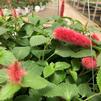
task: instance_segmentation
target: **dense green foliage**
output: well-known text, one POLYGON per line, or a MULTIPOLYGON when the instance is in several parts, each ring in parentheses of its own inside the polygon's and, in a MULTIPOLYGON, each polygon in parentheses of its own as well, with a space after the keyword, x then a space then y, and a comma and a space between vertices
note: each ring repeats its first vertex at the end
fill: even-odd
POLYGON ((7 7, 8 7, 8 8, 12 6, 13 7, 24 7, 29 5, 33 5, 33 6, 37 5, 41 5, 39 4, 44 5, 45 5, 50 1, 52 0, 0 0, 0 7, 4 8, 7 7), (10 1, 10 3, 9 5, 7 1, 10 1))
POLYGON ((88 56, 92 56, 96 57, 96 54, 100 53, 101 53, 101 45, 98 45, 91 50, 92 49, 87 49, 59 41, 55 40, 52 35, 54 29, 60 26, 64 26, 75 30, 79 32, 86 33, 90 33, 88 32, 92 30, 89 30, 78 21, 67 17, 62 18, 58 17, 58 16, 45 19, 40 19, 40 18, 36 16, 30 15, 26 21, 25 18, 21 17, 17 18, 9 17, 4 17, 0 18, 0 65, 1 69, 0 70, 0 101, 100 101, 101 99, 100 93, 101 89, 101 69, 98 69, 101 65, 101 54, 99 54, 97 61, 98 63, 98 67, 96 70, 93 70, 94 74, 93 73, 94 79, 94 83, 93 85, 92 70, 87 70, 81 66, 81 58, 84 57, 88 56), (22 79, 21 85, 15 85, 10 83, 8 79, 8 76, 5 70, 7 67, 15 61, 15 59, 21 62, 22 63, 22 67, 27 71, 27 75, 22 79))

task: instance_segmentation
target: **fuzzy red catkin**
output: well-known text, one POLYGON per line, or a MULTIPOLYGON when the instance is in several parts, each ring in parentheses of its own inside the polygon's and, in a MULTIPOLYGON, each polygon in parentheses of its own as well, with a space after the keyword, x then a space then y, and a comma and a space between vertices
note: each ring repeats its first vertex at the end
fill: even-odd
POLYGON ((4 14, 2 8, 0 8, 0 16, 4 16, 4 14))
POLYGON ((87 69, 95 69, 97 66, 96 59, 92 57, 86 57, 82 58, 81 62, 84 68, 85 67, 87 69))
POLYGON ((16 18, 19 16, 19 15, 14 7, 12 10, 11 8, 11 15, 16 18))
POLYGON ((22 79, 26 74, 26 71, 22 68, 21 63, 16 61, 16 62, 8 66, 7 71, 8 76, 11 83, 12 82, 14 84, 20 84, 22 79))
POLYGON ((87 36, 83 35, 82 34, 70 29, 62 27, 59 27, 55 29, 53 33, 54 38, 61 41, 68 42, 75 45, 84 47, 85 48, 89 48, 91 46, 92 42, 87 36))
POLYGON ((91 36, 92 38, 98 41, 101 41, 101 34, 95 33, 94 32, 91 36))

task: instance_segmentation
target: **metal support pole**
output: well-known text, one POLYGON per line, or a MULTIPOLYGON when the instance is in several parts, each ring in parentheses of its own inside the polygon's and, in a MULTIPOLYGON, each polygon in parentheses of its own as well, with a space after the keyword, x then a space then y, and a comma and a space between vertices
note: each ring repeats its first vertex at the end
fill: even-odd
POLYGON ((95 18, 98 6, 98 1, 100 0, 97 0, 96 3, 96 4, 93 16, 93 20, 94 22, 95 18))
POLYGON ((76 3, 75 0, 73 0, 73 6, 74 8, 76 3))
POLYGON ((91 20, 90 15, 90 5, 89 4, 90 4, 89 0, 88 1, 87 5, 88 4, 88 14, 89 22, 91 20))
POLYGON ((80 0, 77 0, 77 6, 76 6, 78 9, 80 2, 80 0))
POLYGON ((59 8, 60 4, 60 0, 58 0, 58 13, 57 11, 58 15, 57 13, 58 17, 60 15, 59 12, 60 14, 59 10, 60 12, 59 8))
POLYGON ((84 1, 84 5, 82 13, 84 14, 85 10, 86 2, 86 0, 84 1))

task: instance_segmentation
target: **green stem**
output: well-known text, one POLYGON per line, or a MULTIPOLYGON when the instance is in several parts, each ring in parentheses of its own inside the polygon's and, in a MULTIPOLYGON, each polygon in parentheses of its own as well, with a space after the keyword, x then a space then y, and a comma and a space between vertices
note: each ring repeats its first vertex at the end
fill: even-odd
POLYGON ((99 93, 97 93, 91 96, 84 100, 85 101, 87 101, 96 96, 100 95, 101 93, 101 92, 99 93))
POLYGON ((78 74, 80 75, 78 76, 83 76, 88 73, 92 71, 87 71, 83 73, 78 74))
POLYGON ((51 42, 52 38, 51 38, 48 43, 44 46, 43 57, 42 55, 42 60, 44 60, 44 55, 45 55, 44 51, 46 50, 48 46, 51 42))
POLYGON ((42 58, 43 62, 44 60, 44 58, 45 52, 44 52, 46 47, 44 45, 44 47, 42 58))
POLYGON ((53 54, 49 56, 46 60, 48 61, 51 57, 55 55, 55 53, 53 53, 53 54))

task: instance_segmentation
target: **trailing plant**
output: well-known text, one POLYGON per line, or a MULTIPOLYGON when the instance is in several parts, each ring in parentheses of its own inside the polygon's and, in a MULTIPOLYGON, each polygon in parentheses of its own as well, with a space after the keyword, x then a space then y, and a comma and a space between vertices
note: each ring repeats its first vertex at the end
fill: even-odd
POLYGON ((60 17, 56 16, 45 19, 40 18, 34 15, 30 15, 26 17, 0 17, 0 101, 57 101, 100 101, 101 97, 100 93, 101 89, 101 77, 100 79, 101 71, 101 64, 100 60, 101 56, 101 44, 100 40, 97 36, 98 34, 91 35, 91 30, 89 30, 78 21, 68 17, 60 17))

